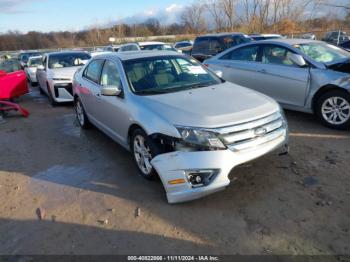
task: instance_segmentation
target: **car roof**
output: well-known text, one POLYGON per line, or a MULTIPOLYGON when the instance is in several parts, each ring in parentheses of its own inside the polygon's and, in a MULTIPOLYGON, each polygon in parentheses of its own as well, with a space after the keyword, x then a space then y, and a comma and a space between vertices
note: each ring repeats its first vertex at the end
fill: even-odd
POLYGON ((139 42, 137 43, 141 46, 152 45, 163 45, 166 43, 162 42, 150 41, 146 41, 144 42, 139 42))
POLYGON ((298 38, 291 39, 285 38, 287 39, 278 39, 268 40, 264 40, 257 42, 250 42, 253 43, 259 43, 257 44, 264 43, 280 43, 290 45, 294 45, 310 43, 324 43, 324 42, 316 40, 306 39, 296 39, 298 38))
POLYGON ((84 51, 60 51, 58 52, 51 52, 47 53, 47 55, 51 55, 66 54, 78 54, 83 53, 88 54, 88 52, 84 51))
POLYGON ((170 56, 185 56, 175 51, 128 51, 126 52, 119 52, 95 56, 94 58, 115 59, 119 59, 123 61, 131 60, 136 59, 153 57, 170 56))
POLYGON ((38 56, 32 56, 28 59, 30 60, 39 59, 37 58, 42 58, 42 56, 40 55, 38 56))
POLYGON ((279 34, 250 34, 247 36, 253 36, 251 37, 258 36, 266 37, 277 36, 283 36, 279 34))
POLYGON ((208 34, 199 36, 196 38, 207 37, 222 37, 226 36, 241 35, 245 35, 244 33, 238 32, 231 32, 233 33, 227 32, 229 33, 225 32, 227 33, 222 33, 208 34))

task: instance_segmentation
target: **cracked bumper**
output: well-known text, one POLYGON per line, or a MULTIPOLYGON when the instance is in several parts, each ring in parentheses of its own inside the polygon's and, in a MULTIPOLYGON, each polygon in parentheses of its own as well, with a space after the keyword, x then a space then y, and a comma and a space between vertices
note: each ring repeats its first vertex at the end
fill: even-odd
POLYGON ((169 203, 177 203, 184 202, 200 198, 218 191, 225 189, 230 183, 228 176, 232 169, 237 166, 260 157, 268 153, 279 150, 284 150, 284 146, 286 146, 288 141, 287 130, 284 135, 270 142, 248 150, 234 152, 229 149, 217 151, 182 152, 180 151, 159 155, 152 160, 152 164, 159 175, 166 191, 167 199, 169 203), (220 170, 219 173, 209 185, 203 187, 195 188, 187 181, 186 171, 203 170, 213 170, 215 169, 220 170), (174 180, 184 180, 184 183, 172 185, 168 182, 174 180))

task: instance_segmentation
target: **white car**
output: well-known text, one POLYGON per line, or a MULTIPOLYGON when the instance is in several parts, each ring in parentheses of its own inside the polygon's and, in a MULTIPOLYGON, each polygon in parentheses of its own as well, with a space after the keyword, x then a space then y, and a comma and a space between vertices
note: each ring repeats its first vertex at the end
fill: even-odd
POLYGON ((165 51, 176 51, 181 53, 181 51, 176 49, 170 45, 162 42, 148 41, 148 42, 128 43, 121 46, 120 47, 118 51, 118 52, 133 51, 150 51, 154 50, 165 51))
POLYGON ((42 65, 42 56, 35 56, 29 58, 27 64, 24 69, 27 76, 28 81, 32 84, 31 85, 37 84, 37 79, 36 75, 37 69, 38 66, 42 65))
POLYGON ((59 52, 49 53, 44 55, 42 61, 42 65, 38 66, 36 74, 40 92, 45 93, 48 97, 50 102, 54 107, 57 103, 66 102, 73 102, 72 89, 72 80, 75 73, 77 69, 84 65, 91 57, 88 53, 80 51, 70 51, 68 52, 59 52))

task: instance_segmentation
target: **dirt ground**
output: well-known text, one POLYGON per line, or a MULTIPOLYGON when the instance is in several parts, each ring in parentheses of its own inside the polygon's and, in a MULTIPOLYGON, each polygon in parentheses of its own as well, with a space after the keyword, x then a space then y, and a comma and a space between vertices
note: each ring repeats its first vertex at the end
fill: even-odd
POLYGON ((336 131, 323 127, 310 115, 287 111, 290 128, 290 154, 286 156, 269 155, 233 170, 231 176, 234 181, 226 190, 196 201, 174 205, 167 204, 164 191, 160 182, 149 182, 140 177, 129 153, 96 129, 81 131, 76 121, 72 105, 64 105, 53 108, 35 87, 31 94, 21 98, 19 102, 31 111, 29 119, 13 116, 6 117, 6 123, 0 125, 0 254, 208 254, 306 254, 310 255, 327 254, 350 254, 350 131, 336 131), (44 219, 38 219, 38 207, 44 219))

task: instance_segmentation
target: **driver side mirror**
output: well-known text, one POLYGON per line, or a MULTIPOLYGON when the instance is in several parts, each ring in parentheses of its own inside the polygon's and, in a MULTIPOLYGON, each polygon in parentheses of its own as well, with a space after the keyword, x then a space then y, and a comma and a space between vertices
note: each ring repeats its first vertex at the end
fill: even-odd
POLYGON ((304 56, 298 55, 300 54, 289 53, 288 55, 288 59, 292 61, 294 63, 300 67, 305 67, 307 64, 303 57, 304 56))
POLYGON ((119 96, 122 92, 122 88, 121 90, 120 86, 103 86, 101 90, 101 95, 106 96, 119 96))

